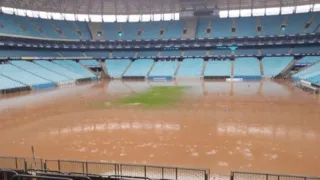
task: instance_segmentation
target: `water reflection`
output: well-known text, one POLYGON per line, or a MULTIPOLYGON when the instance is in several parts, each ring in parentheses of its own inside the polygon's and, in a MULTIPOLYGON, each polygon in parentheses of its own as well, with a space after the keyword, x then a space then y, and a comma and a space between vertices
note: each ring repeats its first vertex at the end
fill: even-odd
POLYGON ((239 82, 203 81, 196 81, 198 80, 190 81, 182 81, 158 82, 150 81, 152 82, 144 81, 140 82, 128 81, 115 80, 108 83, 108 88, 107 92, 111 94, 122 94, 143 92, 147 90, 151 87, 162 86, 185 86, 189 88, 185 91, 189 95, 201 96, 213 94, 228 95, 237 95, 241 96, 246 95, 254 95, 270 97, 278 96, 279 97, 286 97, 290 95, 289 89, 283 84, 273 81, 265 81, 243 82, 239 82))
POLYGON ((180 125, 178 124, 157 123, 151 123, 131 122, 109 122, 111 123, 107 123, 89 124, 85 125, 85 124, 73 127, 69 127, 54 129, 50 129, 49 132, 50 135, 57 135, 73 133, 99 132, 117 131, 138 130, 145 130, 166 131, 179 131, 180 129, 180 125))
POLYGON ((92 96, 96 95, 99 91, 93 91, 90 93, 84 93, 89 91, 94 88, 99 87, 99 83, 92 83, 88 84, 70 87, 65 87, 48 90, 40 91, 33 91, 28 94, 24 95, 18 94, 12 94, 7 97, 4 94, 0 99, 0 111, 3 110, 13 108, 29 108, 27 107, 33 104, 38 104, 44 102, 50 102, 60 98, 62 98, 66 96, 70 97, 71 96, 81 97, 92 96))
POLYGON ((224 135, 239 137, 243 136, 260 137, 275 139, 289 139, 302 140, 306 140, 310 141, 319 140, 318 137, 319 136, 317 132, 313 130, 304 128, 302 127, 294 127, 285 125, 281 126, 271 125, 264 125, 266 126, 260 125, 247 124, 231 123, 226 123, 219 122, 217 125, 216 129, 218 134, 226 136, 224 135))

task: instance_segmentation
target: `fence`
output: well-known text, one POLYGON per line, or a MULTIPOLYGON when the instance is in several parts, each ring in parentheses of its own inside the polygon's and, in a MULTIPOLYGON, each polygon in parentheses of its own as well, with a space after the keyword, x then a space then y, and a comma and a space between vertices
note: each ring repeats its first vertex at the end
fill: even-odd
POLYGON ((0 157, 0 168, 5 168, 12 169, 23 170, 27 167, 25 167, 26 163, 26 160, 23 158, 17 157, 0 157))
MULTIPOLYGON (((150 165, 124 164, 100 162, 81 161, 61 160, 45 160, 44 164, 42 159, 38 158, 34 159, 32 158, 10 157, 0 157, 0 168, 19 170, 26 172, 29 169, 35 169, 46 170, 69 173, 80 174, 97 174, 103 176, 118 176, 137 177, 153 179, 180 180, 209 180, 210 176, 210 173, 208 169, 195 169, 179 167, 156 166, 150 165)), ((231 174, 230 180, 320 180, 320 177, 313 177, 289 175, 262 173, 245 172, 237 171, 232 171, 231 174)))
POLYGON ((209 169, 196 169, 176 167, 155 166, 151 165, 124 164, 111 163, 82 161, 57 160, 46 160, 45 163, 47 169, 52 170, 64 172, 73 172, 87 174, 97 174, 105 176, 117 175, 120 176, 143 177, 153 179, 159 179, 182 180, 208 180, 210 175, 209 169))
POLYGON ((0 168, 14 169, 18 170, 33 169, 43 169, 43 162, 41 158, 31 158, 13 157, 1 157, 0 155, 0 168))
POLYGON ((244 172, 236 171, 232 171, 231 174, 231 180, 320 180, 320 177, 310 177, 302 176, 288 175, 276 174, 260 173, 244 172))

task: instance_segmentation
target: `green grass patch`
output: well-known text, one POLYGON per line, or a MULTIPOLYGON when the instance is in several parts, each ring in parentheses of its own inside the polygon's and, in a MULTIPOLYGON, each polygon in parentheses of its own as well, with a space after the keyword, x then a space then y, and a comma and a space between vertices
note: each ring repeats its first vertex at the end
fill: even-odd
POLYGON ((178 86, 161 86, 159 87, 153 87, 145 92, 141 93, 134 94, 123 98, 112 101, 93 103, 95 104, 90 104, 90 107, 93 108, 97 109, 115 107, 119 106, 120 107, 132 106, 133 107, 135 106, 148 108, 159 107, 166 107, 171 106, 177 103, 181 98, 183 94, 183 89, 186 87, 178 86))
POLYGON ((174 104, 181 98, 184 87, 180 86, 174 86, 176 87, 170 86, 161 86, 159 87, 153 87, 149 90, 143 93, 136 94, 132 96, 127 97, 118 101, 117 104, 124 105, 141 105, 145 107, 160 107, 172 105, 174 104))

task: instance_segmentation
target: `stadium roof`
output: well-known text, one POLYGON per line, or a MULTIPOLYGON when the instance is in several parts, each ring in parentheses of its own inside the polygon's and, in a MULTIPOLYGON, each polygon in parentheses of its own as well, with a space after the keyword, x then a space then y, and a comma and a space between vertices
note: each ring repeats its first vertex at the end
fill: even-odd
POLYGON ((311 4, 320 4, 320 0, 0 0, 0 6, 40 11, 65 13, 80 14, 107 14, 117 15, 144 14, 167 13, 171 13, 185 11, 191 11, 209 9, 227 10, 238 9, 248 9, 259 8, 276 7, 295 6, 311 4))

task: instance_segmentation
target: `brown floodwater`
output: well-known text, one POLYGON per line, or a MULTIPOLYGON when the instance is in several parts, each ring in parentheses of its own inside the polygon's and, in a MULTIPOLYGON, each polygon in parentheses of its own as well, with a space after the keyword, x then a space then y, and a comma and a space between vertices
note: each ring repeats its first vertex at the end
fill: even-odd
POLYGON ((313 95, 293 87, 289 82, 281 81, 244 82, 234 83, 210 81, 146 82, 101 81, 103 82, 60 88, 48 91, 19 93, 0 96, 0 155, 31 157, 31 145, 35 148, 36 156, 48 159, 68 159, 163 165, 199 168, 209 168, 212 174, 228 175, 233 170, 267 172, 287 174, 298 174, 316 176, 320 176, 320 99, 318 95, 313 95), (183 98, 177 105, 166 108, 150 109, 144 109, 137 106, 98 108, 93 108, 92 104, 106 102, 132 94, 142 92, 153 86, 163 85, 180 85, 192 87, 185 90, 183 98))

